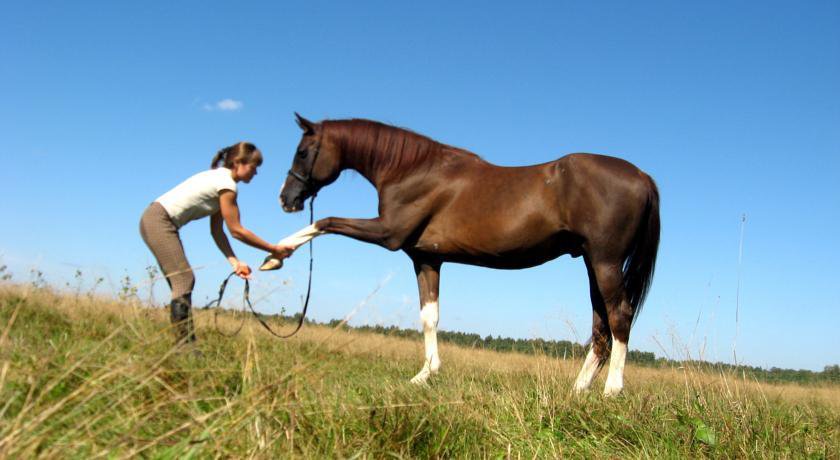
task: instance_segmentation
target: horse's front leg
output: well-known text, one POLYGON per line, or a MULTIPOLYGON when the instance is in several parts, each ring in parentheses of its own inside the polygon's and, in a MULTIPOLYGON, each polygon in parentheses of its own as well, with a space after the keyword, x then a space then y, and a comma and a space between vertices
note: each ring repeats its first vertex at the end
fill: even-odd
POLYGON ((414 266, 417 277, 421 309, 420 314, 424 334, 425 358, 424 364, 419 373, 411 379, 412 383, 418 384, 425 383, 431 375, 437 373, 441 364, 438 352, 436 331, 439 319, 439 309, 438 296, 439 292, 440 262, 421 262, 414 260, 414 266))
POLYGON ((372 219, 360 219, 333 217, 318 220, 314 225, 314 229, 322 233, 337 234, 346 236, 361 241, 378 245, 390 250, 395 251, 401 247, 405 239, 402 235, 405 233, 394 227, 386 224, 384 219, 380 217, 372 219))
MULTIPOLYGON (((285 246, 295 250, 302 245, 308 242, 312 239, 324 233, 324 232, 318 229, 314 223, 289 236, 280 241, 277 245, 285 246)), ((265 258, 259 269, 263 271, 280 269, 282 266, 282 261, 270 255, 265 258)))
MULTIPOLYGON (((316 237, 325 234, 335 234, 344 235, 362 241, 379 245, 390 250, 396 250, 400 248, 404 240, 400 235, 406 232, 398 232, 385 225, 381 218, 369 219, 357 219, 330 217, 318 221, 283 239, 277 244, 289 247, 295 250, 316 237)), ((267 256, 259 270, 273 270, 281 267, 283 262, 271 256, 267 256)))

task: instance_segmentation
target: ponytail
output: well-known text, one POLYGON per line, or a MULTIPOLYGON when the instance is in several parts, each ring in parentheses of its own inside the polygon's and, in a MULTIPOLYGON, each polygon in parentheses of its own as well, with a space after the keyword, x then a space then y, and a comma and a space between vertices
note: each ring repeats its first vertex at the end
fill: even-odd
POLYGON ((211 169, 215 169, 226 164, 226 160, 233 146, 229 146, 219 150, 215 155, 212 160, 211 165, 211 169))
POLYGON ((261 153, 254 144, 247 142, 241 142, 221 149, 216 153, 211 162, 211 169, 215 169, 222 166, 228 168, 232 168, 235 163, 252 163, 258 165, 262 165, 262 157, 261 153))

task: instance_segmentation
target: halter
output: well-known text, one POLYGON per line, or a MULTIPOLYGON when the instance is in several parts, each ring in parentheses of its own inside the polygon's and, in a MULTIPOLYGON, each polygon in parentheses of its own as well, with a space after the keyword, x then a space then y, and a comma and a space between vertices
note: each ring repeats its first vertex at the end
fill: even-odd
POLYGON ((319 155, 323 136, 323 127, 319 136, 312 162, 309 170, 308 177, 306 177, 290 169, 288 172, 289 176, 301 182, 304 186, 303 193, 311 192, 310 196, 314 199, 317 194, 316 186, 312 178, 313 173, 316 162, 319 155))

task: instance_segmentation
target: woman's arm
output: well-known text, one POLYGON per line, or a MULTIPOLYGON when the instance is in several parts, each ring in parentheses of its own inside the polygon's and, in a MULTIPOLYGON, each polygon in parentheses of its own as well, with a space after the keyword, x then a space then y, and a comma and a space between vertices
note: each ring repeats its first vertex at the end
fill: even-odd
POLYGON ((211 216, 211 234, 217 246, 225 256, 233 268, 233 271, 240 277, 244 279, 250 279, 251 269, 246 263, 239 261, 236 257, 222 228, 222 217, 220 211, 211 216))
POLYGON ((235 270, 238 264, 238 260, 235 255, 223 230, 222 225, 223 219, 220 212, 218 212, 210 216, 210 228, 211 234, 216 244, 219 249, 234 268, 235 270))
MULTIPOLYGON (((220 193, 220 214, 227 226, 229 231, 233 237, 252 247, 272 253, 275 257, 284 258, 291 254, 292 250, 282 246, 271 244, 262 239, 252 232, 240 224, 240 215, 236 199, 236 195, 233 191, 225 190, 220 193)), ((222 252, 228 255, 220 246, 222 252)), ((221 222, 219 226, 221 231, 221 222)))

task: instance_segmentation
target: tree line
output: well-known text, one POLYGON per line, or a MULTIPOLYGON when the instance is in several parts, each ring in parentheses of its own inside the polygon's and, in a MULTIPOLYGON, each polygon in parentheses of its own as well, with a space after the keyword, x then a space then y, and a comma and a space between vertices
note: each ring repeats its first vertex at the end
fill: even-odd
MULTIPOLYGON (((840 384, 840 365, 828 365, 821 371, 786 369, 775 367, 769 369, 753 366, 694 360, 674 360, 656 356, 653 352, 634 350, 628 350, 627 361, 637 365, 660 368, 669 367, 686 367, 713 372, 726 372, 734 375, 771 383, 787 383, 816 384, 827 383, 840 384)), ((546 356, 559 359, 579 359, 584 357, 587 351, 587 345, 564 340, 550 340, 538 338, 524 339, 487 335, 483 337, 478 334, 453 331, 438 330, 438 340, 464 347, 506 352, 546 356)), ((377 325, 349 326, 336 318, 322 324, 329 327, 368 332, 394 337, 422 339, 422 332, 414 329, 405 329, 394 326, 385 326, 377 325)), ((297 322, 300 314, 290 316, 283 316, 284 319, 297 322)), ((307 324, 320 324, 315 321, 305 320, 307 324)))

